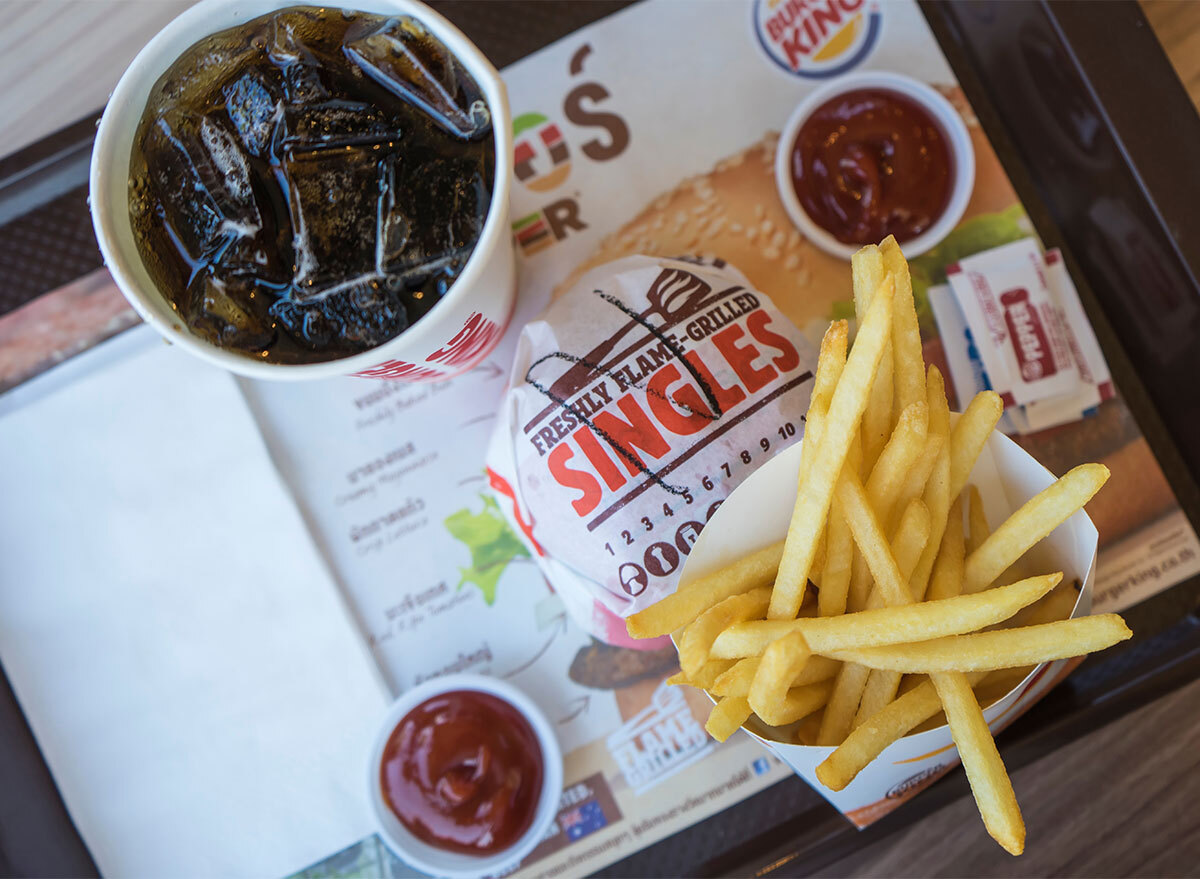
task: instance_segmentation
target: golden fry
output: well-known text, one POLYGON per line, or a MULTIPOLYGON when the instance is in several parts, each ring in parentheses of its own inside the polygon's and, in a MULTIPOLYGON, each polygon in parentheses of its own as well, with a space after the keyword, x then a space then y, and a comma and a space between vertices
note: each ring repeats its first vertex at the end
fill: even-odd
POLYGON ((963 593, 971 593, 985 589, 1029 549, 1085 505, 1110 477, 1108 468, 1100 464, 1085 464, 1076 467, 1024 504, 991 534, 982 545, 967 557, 964 567, 963 593))
MULTIPOLYGON (((732 663, 732 667, 718 677, 709 690, 714 696, 749 696, 751 684, 761 661, 761 657, 748 657, 732 663)), ((810 657, 804 667, 791 681, 789 687, 794 688, 833 679, 841 666, 840 662, 816 655, 810 657)), ((729 660, 716 660, 722 662, 733 662, 729 660)))
MULTIPOLYGON (((915 498, 909 504, 901 520, 893 543, 894 553, 901 578, 908 582, 923 553, 925 545, 929 538, 930 518, 927 508, 921 500, 915 498)), ((870 716, 889 703, 895 697, 902 675, 888 670, 873 670, 859 694, 858 706, 851 727, 855 727, 864 719, 870 716)), ((872 592, 872 601, 882 605, 882 593, 872 592)), ((848 694, 842 698, 853 701, 848 694)))
POLYGON ((783 554, 784 541, 779 542, 743 557, 723 568, 679 586, 676 591, 626 619, 627 630, 631 637, 642 639, 667 635, 692 622, 701 614, 725 598, 771 584, 774 580, 783 554))
POLYGON ((936 452, 929 475, 920 479, 920 487, 906 484, 901 496, 901 503, 920 494, 930 514, 930 536, 920 558, 909 579, 910 590, 917 601, 923 600, 926 593, 936 556, 945 528, 950 506, 950 415, 942 375, 936 367, 930 366, 927 373, 927 401, 929 409, 929 432, 931 450, 936 445, 936 452))
MULTIPOLYGON (((863 416, 861 434, 863 445, 865 472, 872 468, 892 429, 893 393, 893 369, 892 342, 889 334, 884 346, 876 376, 872 384, 867 408, 863 416)), ((855 306, 857 323, 861 326, 874 293, 883 281, 885 274, 882 252, 875 245, 867 245, 853 255, 851 263, 855 306)))
POLYGON ((822 571, 818 596, 818 612, 820 616, 835 616, 845 613, 851 576, 854 550, 853 538, 840 503, 835 494, 832 504, 827 527, 825 565, 822 571))
POLYGON ((798 478, 798 484, 804 484, 818 450, 821 431, 832 397, 845 366, 848 334, 848 324, 844 320, 831 323, 822 339, 805 428, 798 478))
POLYGON ((1031 626, 1060 621, 1070 618, 1078 601, 1080 593, 1078 581, 1062 583, 1041 599, 1024 608, 1011 618, 1002 624, 1007 627, 1016 627, 1031 626))
POLYGON ((975 462, 1003 413, 1003 404, 999 396, 994 391, 982 391, 974 397, 951 431, 950 487, 949 497, 957 497, 966 484, 975 462))
POLYGON ((838 496, 857 547, 862 552, 875 582, 875 588, 880 591, 886 605, 893 606, 912 603, 912 597, 908 590, 906 581, 902 578, 894 557, 861 483, 856 475, 844 471, 837 487, 838 496))
POLYGON ((949 671, 981 671, 1031 665, 1078 656, 1104 649, 1129 638, 1132 634, 1118 614, 1100 614, 1021 628, 995 630, 878 647, 820 651, 831 658, 904 673, 935 673, 949 671))
POLYGON ((809 476, 799 489, 768 613, 771 619, 793 619, 802 603, 817 541, 822 533, 838 477, 866 406, 867 397, 890 326, 893 291, 890 280, 885 280, 874 296, 833 396, 809 476))
POLYGON ((717 742, 724 742, 748 720, 752 712, 747 699, 739 697, 726 697, 718 701, 714 706, 705 725, 706 730, 717 742))
POLYGON ((959 594, 961 590, 965 557, 962 504, 960 496, 950 508, 947 524, 935 563, 926 597, 930 600, 937 600, 959 594))
POLYGON ((722 632, 713 644, 710 656, 715 659, 735 659, 761 655, 772 641, 793 631, 801 631, 814 653, 829 655, 834 651, 901 644, 972 632, 1006 619, 1050 591, 1061 579, 1061 573, 1030 578, 977 594, 959 596, 907 606, 877 608, 835 617, 749 621, 736 624, 722 632))
POLYGON ((769 645, 762 657, 752 682, 748 698, 751 708, 762 720, 770 725, 783 725, 792 721, 783 717, 783 702, 793 678, 801 672, 812 653, 800 632, 792 632, 769 645))
MULTIPOLYGON (((818 779, 832 790, 839 791, 845 788, 863 769, 889 746, 928 719, 941 711, 942 706, 936 690, 930 681, 926 680, 899 696, 877 713, 857 725, 831 755, 815 768, 818 779)), ((984 678, 985 673, 974 673, 967 678, 973 683, 984 678)))
POLYGON ((762 617, 770 600, 770 588, 761 587, 742 594, 730 596, 703 613, 685 629, 678 642, 678 653, 682 671, 690 677, 696 676, 708 660, 710 650, 713 642, 722 631, 735 623, 751 619, 758 619, 762 617))
POLYGON ((914 302, 909 268, 894 237, 889 235, 880 245, 885 270, 890 274, 895 285, 895 301, 893 307, 892 345, 895 393, 895 409, 902 410, 912 403, 926 400, 925 367, 917 315, 914 302))
POLYGON ((941 700, 950 728, 982 818, 990 835, 1010 854, 1019 855, 1024 850, 1025 826, 1008 776, 980 707, 965 675, 954 672, 932 675, 931 680, 941 700))
POLYGON ((710 690, 721 676, 736 664, 731 660, 712 660, 705 663, 694 675, 690 677, 681 671, 670 677, 666 681, 668 685, 685 685, 694 687, 698 689, 710 690))
POLYGON ((886 526, 904 486, 907 476, 922 454, 922 449, 926 447, 928 435, 928 405, 922 401, 906 407, 900 414, 897 424, 864 485, 871 506, 882 527, 886 526))
POLYGON ((987 519, 979 489, 976 485, 972 484, 967 486, 968 496, 968 524, 966 548, 968 553, 973 552, 981 546, 991 534, 991 529, 987 519))
POLYGON ((781 702, 772 707, 774 721, 763 721, 775 726, 782 726, 802 719, 822 709, 827 704, 832 686, 832 681, 825 681, 792 688, 785 693, 781 702))
POLYGON ((847 663, 842 666, 835 680, 832 692, 827 703, 818 734, 817 745, 833 746, 844 740, 851 729, 863 690, 868 680, 871 671, 868 667, 854 663, 847 663))

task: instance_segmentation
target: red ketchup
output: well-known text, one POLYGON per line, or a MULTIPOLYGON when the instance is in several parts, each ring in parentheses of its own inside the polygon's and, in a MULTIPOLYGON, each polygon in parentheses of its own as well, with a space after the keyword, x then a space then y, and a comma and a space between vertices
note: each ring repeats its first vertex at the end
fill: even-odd
POLYGON ((902 94, 882 89, 860 89, 841 94, 818 107, 800 128, 791 156, 792 182, 803 209, 814 222, 845 244, 876 243, 891 233, 901 243, 920 235, 935 223, 948 206, 954 175, 953 157, 942 129, 925 107, 902 94))
POLYGON ((508 703, 488 693, 476 691, 452 691, 427 700, 405 715, 390 736, 383 751, 380 779, 386 803, 404 826, 418 838, 438 848, 474 855, 488 855, 512 846, 533 824, 543 785, 543 758, 537 736, 524 716, 508 703))

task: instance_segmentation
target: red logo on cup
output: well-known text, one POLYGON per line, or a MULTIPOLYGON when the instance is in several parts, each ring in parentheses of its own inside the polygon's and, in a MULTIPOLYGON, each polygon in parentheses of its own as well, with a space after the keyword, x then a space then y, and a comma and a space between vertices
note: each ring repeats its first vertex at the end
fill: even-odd
POLYGON ((445 345, 427 356, 428 361, 442 363, 448 366, 462 365, 486 354, 500 335, 500 329, 497 324, 476 312, 471 314, 461 330, 445 345))
POLYGON ((1008 329, 1022 377, 1025 381, 1033 381, 1053 375, 1057 371, 1042 321, 1035 308, 1031 305, 1028 290, 1019 287, 1004 292, 998 299, 1004 308, 1004 319, 1008 329))
POLYGON ((387 360, 371 368, 354 374, 361 377, 417 382, 428 381, 438 381, 447 377, 446 373, 404 361, 394 360, 387 360))

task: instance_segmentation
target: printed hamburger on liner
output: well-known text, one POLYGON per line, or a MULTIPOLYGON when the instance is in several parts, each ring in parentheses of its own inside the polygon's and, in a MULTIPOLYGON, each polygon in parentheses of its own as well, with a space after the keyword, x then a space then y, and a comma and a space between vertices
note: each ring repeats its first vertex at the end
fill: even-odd
POLYGON ((605 642, 646 648, 654 644, 628 642, 622 619, 672 592, 696 537, 727 495, 751 472, 802 436, 816 356, 810 344, 763 293, 752 289, 742 273, 720 260, 672 259, 632 256, 592 269, 521 332, 509 385, 487 453, 489 482, 547 579, 582 628, 605 642))

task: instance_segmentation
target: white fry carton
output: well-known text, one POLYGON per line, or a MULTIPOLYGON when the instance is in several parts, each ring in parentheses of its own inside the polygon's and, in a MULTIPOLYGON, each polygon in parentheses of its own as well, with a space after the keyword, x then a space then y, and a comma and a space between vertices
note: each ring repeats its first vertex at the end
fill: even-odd
MULTIPOLYGON (((949 730, 945 725, 906 737, 892 744, 840 793, 829 790, 817 778, 815 769, 834 749, 830 747, 803 746, 773 739, 779 733, 753 719, 745 731, 761 742, 860 828, 880 819, 961 762, 949 730)), ((682 573, 681 583, 697 578, 784 537, 795 499, 801 444, 797 444, 782 452, 748 478, 729 497, 699 535, 682 573)), ((1053 482, 1054 476, 1006 436, 994 432, 972 472, 971 481, 980 488, 989 521, 998 526, 1017 507, 1053 482)), ((1062 571, 1066 582, 1076 581, 1083 585, 1072 616, 1086 615, 1090 612, 1098 534, 1091 520, 1081 511, 1071 517, 1024 557, 1029 574, 1062 571)), ((1014 689, 983 712, 994 735, 1029 708, 1078 664, 1078 659, 1041 664, 1014 689)))

